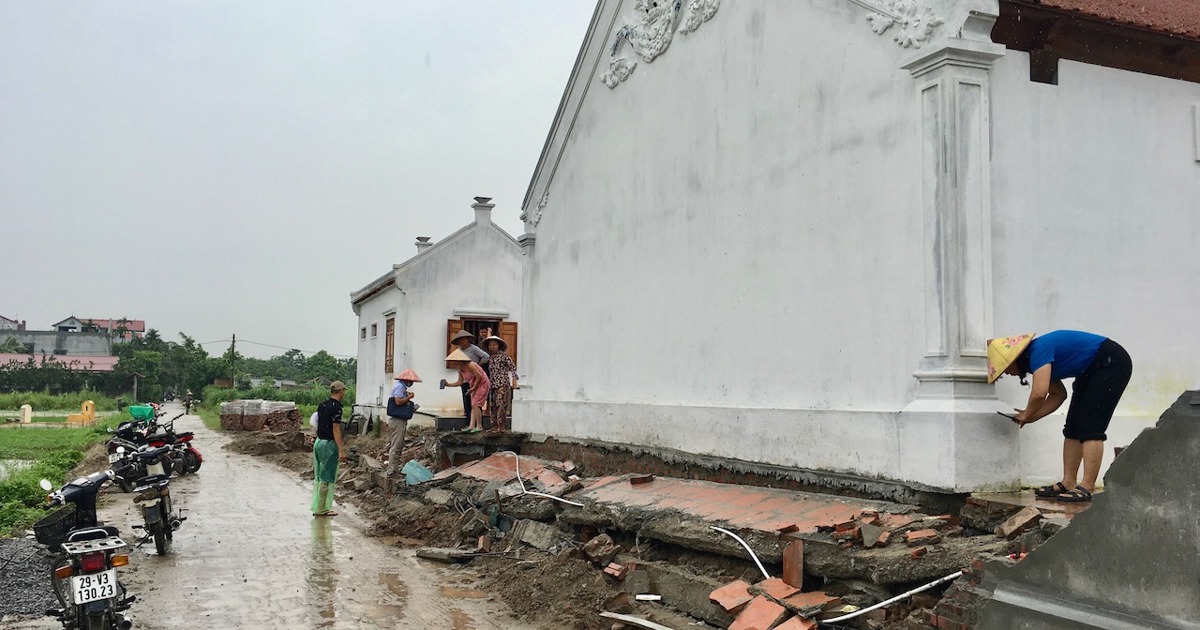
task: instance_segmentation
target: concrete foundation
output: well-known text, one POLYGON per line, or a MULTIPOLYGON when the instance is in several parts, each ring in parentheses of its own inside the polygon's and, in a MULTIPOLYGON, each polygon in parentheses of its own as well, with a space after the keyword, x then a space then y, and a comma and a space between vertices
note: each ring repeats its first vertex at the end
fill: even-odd
POLYGON ((1200 501, 1200 392, 1185 392, 1151 430, 1147 429, 1114 461, 1105 478, 1105 492, 1097 495, 1091 508, 1074 518, 1073 523, 1015 567, 999 574, 993 602, 983 610, 984 630, 1071 628, 1200 628, 1200 587, 1196 566, 1200 525, 1195 510, 1200 501))

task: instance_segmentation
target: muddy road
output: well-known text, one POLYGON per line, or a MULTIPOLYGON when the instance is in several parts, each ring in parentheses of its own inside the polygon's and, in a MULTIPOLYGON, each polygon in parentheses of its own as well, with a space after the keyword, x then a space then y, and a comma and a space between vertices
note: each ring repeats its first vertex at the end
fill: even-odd
MULTIPOLYGON (((120 572, 123 582, 138 598, 131 611, 137 629, 194 628, 438 628, 455 630, 536 629, 512 617, 502 603, 472 588, 473 574, 417 559, 411 550, 363 535, 365 525, 350 505, 337 504, 338 517, 314 519, 309 512, 312 484, 268 462, 223 450, 228 438, 205 427, 195 415, 179 419, 176 430, 196 432, 195 443, 206 459, 198 474, 171 479, 175 507, 183 507, 188 519, 176 533, 170 554, 158 557, 152 541, 133 551, 129 567, 120 572)), ((132 525, 142 523, 131 494, 108 494, 101 509, 101 518, 118 527, 127 542, 133 539, 132 525)), ((47 619, 21 624, 19 628, 59 628, 57 623, 47 619)))

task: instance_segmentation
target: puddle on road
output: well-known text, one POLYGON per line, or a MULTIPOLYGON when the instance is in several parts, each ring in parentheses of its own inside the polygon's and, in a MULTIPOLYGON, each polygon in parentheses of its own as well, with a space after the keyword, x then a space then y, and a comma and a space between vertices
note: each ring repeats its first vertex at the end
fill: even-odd
POLYGON ((380 583, 386 586, 389 591, 399 599, 402 604, 407 602, 409 592, 407 587, 399 576, 395 574, 380 573, 379 576, 380 583))
POLYGON ((469 589, 446 586, 442 586, 439 590, 440 596, 450 599, 486 599, 492 596, 488 593, 473 589, 469 589))

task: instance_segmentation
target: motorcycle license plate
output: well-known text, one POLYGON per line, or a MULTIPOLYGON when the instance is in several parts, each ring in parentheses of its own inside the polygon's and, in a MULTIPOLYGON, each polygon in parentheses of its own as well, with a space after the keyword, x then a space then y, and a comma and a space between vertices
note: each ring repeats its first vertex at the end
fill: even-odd
POLYGON ((108 462, 113 463, 120 461, 122 458, 122 454, 117 453, 113 453, 108 455, 108 462))
POLYGON ((71 582, 73 603, 82 604, 97 600, 117 597, 117 578, 115 569, 110 569, 103 572, 73 576, 71 582))

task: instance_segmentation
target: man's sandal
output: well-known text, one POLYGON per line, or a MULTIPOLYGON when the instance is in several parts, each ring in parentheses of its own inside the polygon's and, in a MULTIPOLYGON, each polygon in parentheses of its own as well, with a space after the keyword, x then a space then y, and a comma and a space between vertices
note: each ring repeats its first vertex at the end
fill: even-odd
POLYGON ((1077 486, 1076 488, 1067 492, 1058 495, 1057 499, 1061 502, 1075 503, 1090 502, 1093 498, 1092 493, 1081 486, 1077 486))
POLYGON ((1037 488, 1033 491, 1037 497, 1051 498, 1063 494, 1068 493, 1069 489, 1061 482, 1056 482, 1055 484, 1037 488))

